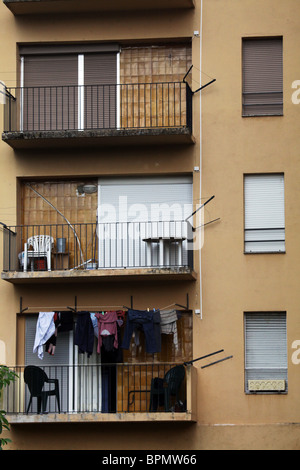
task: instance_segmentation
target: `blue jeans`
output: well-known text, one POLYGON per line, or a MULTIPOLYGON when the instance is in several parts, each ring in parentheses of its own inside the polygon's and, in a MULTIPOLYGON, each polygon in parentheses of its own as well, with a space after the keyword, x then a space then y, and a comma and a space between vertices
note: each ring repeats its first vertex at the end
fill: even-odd
POLYGON ((133 331, 137 328, 142 328, 145 334, 146 348, 146 353, 155 353, 160 352, 161 348, 160 331, 160 311, 149 311, 133 310, 129 309, 127 315, 122 346, 123 349, 129 349, 130 343, 132 337, 133 331))

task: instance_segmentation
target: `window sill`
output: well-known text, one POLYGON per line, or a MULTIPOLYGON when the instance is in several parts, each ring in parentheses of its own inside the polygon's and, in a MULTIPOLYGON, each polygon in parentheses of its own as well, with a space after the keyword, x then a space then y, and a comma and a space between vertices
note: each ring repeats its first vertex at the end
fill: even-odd
POLYGON ((283 117, 284 115, 283 113, 280 113, 276 114, 242 114, 243 119, 244 118, 259 117, 283 117))
POLYGON ((255 255, 259 254, 257 255, 264 254, 262 255, 271 254, 277 254, 279 255, 286 254, 286 251, 265 251, 257 252, 253 251, 249 252, 244 251, 244 254, 247 255, 255 255))

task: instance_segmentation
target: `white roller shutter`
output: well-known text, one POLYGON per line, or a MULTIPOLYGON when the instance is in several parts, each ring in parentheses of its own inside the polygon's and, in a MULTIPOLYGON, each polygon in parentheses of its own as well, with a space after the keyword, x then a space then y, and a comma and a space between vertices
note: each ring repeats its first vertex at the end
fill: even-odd
MULTIPOLYGON (((174 235, 182 231, 184 226, 180 223, 192 213, 193 188, 191 177, 145 177, 143 178, 111 179, 99 180, 99 198, 98 213, 100 248, 99 253, 99 267, 142 267, 146 265, 146 245, 144 241, 150 222, 152 230, 155 222, 166 222, 162 230, 174 230, 174 235)), ((170 263, 174 266, 180 264, 176 258, 176 246, 173 245, 171 254, 170 263)), ((153 266, 157 261, 156 249, 159 247, 154 245, 152 254, 153 266)), ((183 245, 183 258, 180 263, 187 263, 187 248, 183 245)))
POLYGON ((244 182, 245 225, 245 252, 285 252, 285 221, 284 198, 284 178, 283 174, 260 174, 258 175, 245 175, 244 182))
POLYGON ((264 312, 262 313, 245 313, 245 367, 246 391, 248 387, 248 380, 283 380, 287 381, 287 349, 286 326, 286 312, 264 312))

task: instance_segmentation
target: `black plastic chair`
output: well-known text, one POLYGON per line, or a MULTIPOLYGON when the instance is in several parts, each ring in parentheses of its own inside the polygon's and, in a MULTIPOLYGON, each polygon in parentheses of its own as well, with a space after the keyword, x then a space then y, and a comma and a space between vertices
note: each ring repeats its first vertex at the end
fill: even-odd
POLYGON ((31 395, 30 398, 26 413, 28 414, 29 409, 32 402, 32 398, 35 397, 37 398, 38 406, 38 413, 40 413, 42 407, 42 413, 46 412, 47 405, 47 401, 49 396, 56 396, 59 414, 60 412, 60 404, 59 387, 59 383, 58 379, 49 379, 46 373, 40 368, 36 366, 26 366, 24 370, 24 380, 28 387, 31 395), (44 391, 43 388, 46 383, 53 384, 55 385, 54 389, 44 391))
POLYGON ((160 378, 156 377, 151 380, 150 401, 150 411, 157 411, 158 406, 164 406, 165 411, 170 411, 171 397, 175 397, 175 404, 179 402, 179 396, 180 388, 185 376, 185 369, 183 365, 179 365, 172 368, 165 374, 164 378, 160 378))

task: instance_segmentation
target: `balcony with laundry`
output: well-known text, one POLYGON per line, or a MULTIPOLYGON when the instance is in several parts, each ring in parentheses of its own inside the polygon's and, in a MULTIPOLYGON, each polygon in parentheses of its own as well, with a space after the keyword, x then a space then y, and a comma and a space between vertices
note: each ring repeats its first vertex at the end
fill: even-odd
POLYGON ((20 77, 16 81, 21 86, 7 87, 0 83, 0 90, 4 107, 4 120, 2 140, 15 149, 85 147, 129 145, 193 144, 192 119, 193 93, 189 85, 191 73, 185 76, 191 65, 191 49, 189 44, 171 44, 161 45, 151 44, 144 46, 99 43, 91 44, 19 45, 20 63, 20 77))
POLYGON ((66 13, 70 13, 70 7, 76 13, 96 12, 133 10, 182 9, 187 9, 194 8, 194 0, 143 0, 143 2, 135 0, 111 0, 108 2, 104 0, 47 0, 3 0, 4 3, 14 15, 52 14, 53 13, 59 14, 66 13))
POLYGON ((193 259, 196 234, 188 217, 192 211, 192 188, 189 178, 151 178, 143 177, 120 180, 87 180, 86 184, 74 181, 23 183, 22 192, 21 225, 11 226, 1 223, 3 238, 3 260, 2 279, 14 283, 60 282, 126 280, 153 280, 157 279, 196 280, 193 259), (155 184, 155 194, 151 195, 155 184), (135 203, 137 196, 140 203, 135 203), (86 222, 79 222, 83 218, 86 222))
POLYGON ((91 312, 72 309, 62 311, 33 313, 33 308, 23 309, 18 316, 18 338, 21 366, 9 367, 16 375, 15 381, 5 388, 1 404, 7 412, 7 418, 11 424, 26 423, 68 423, 83 422, 158 421, 191 422, 196 421, 196 408, 197 372, 192 361, 192 312, 174 305, 151 310, 133 310, 120 305, 121 310, 91 312), (142 317, 141 328, 137 327, 142 317))

